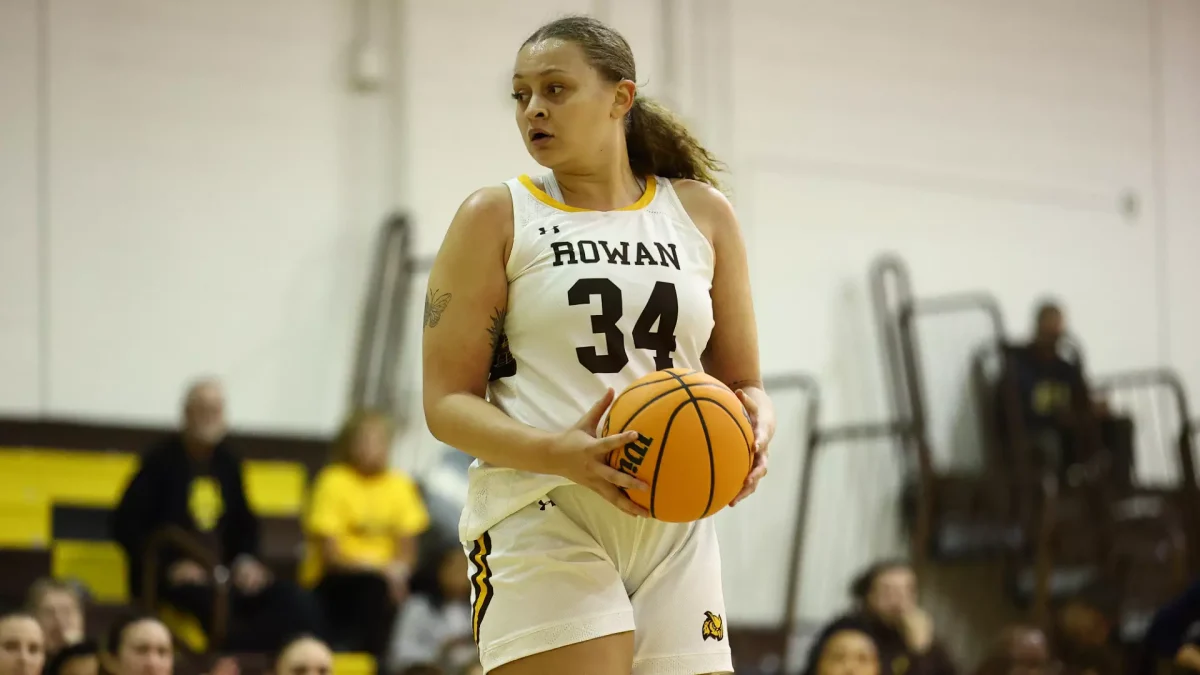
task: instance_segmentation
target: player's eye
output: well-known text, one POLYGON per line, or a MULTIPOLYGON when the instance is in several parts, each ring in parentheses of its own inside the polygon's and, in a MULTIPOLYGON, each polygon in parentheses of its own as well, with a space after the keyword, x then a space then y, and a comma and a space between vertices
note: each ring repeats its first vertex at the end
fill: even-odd
POLYGON ((518 91, 512 93, 511 96, 514 100, 519 102, 523 102, 527 100, 527 93, 518 91))
POLYGON ((564 86, 560 84, 552 84, 547 87, 547 93, 550 95, 557 95, 561 93, 565 90, 564 86))

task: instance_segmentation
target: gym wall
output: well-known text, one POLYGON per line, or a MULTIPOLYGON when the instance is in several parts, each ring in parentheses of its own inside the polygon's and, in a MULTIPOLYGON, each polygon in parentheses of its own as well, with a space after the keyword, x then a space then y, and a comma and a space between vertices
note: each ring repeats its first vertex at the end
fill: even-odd
MULTIPOLYGON (((194 373, 214 372, 228 381, 233 419, 250 429, 328 433, 343 410, 373 238, 384 215, 397 205, 412 213, 421 254, 432 255, 456 207, 474 188, 536 169, 513 127, 507 80, 514 49, 543 20, 570 11, 592 11, 624 31, 636 50, 644 90, 674 106, 733 168, 729 184, 749 242, 766 373, 811 371, 824 386, 825 423, 880 419, 886 395, 865 284, 869 263, 883 251, 906 257, 922 294, 981 288, 997 294, 1014 334, 1026 333, 1034 300, 1048 294, 1061 300, 1096 372, 1170 364, 1200 397, 1200 265, 1200 4, 1194 0, 940 1, 833 3, 787 0, 627 0, 405 0, 158 3, 147 0, 0 0, 0 331, 0 414, 63 416, 159 423, 174 420, 181 386, 194 373)), ((885 442, 831 455, 820 465, 811 539, 802 588, 801 613, 815 619, 842 606, 847 578, 869 559, 903 550, 895 510, 901 464, 885 442)), ((777 622, 786 559, 758 553, 790 528, 802 430, 797 397, 783 393, 779 408, 789 417, 775 445, 772 479, 755 499, 723 516, 730 615, 743 622, 777 622)), ((949 456, 961 423, 966 356, 984 335, 982 325, 965 319, 922 326, 935 450, 949 456)))

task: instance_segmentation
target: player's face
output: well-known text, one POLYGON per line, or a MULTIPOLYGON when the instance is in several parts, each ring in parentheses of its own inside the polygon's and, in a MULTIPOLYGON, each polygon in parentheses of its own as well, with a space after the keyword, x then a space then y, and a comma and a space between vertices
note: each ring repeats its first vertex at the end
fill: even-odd
POLYGON ((872 640, 865 634, 852 630, 845 630, 837 633, 829 639, 820 655, 817 670, 817 675, 878 675, 879 669, 877 650, 872 640))
POLYGON ((568 168, 581 158, 596 157, 610 148, 619 136, 624 115, 622 104, 629 91, 603 79, 598 71, 588 63, 579 45, 558 39, 549 39, 524 46, 518 53, 514 70, 513 95, 516 102, 516 121, 525 145, 533 158, 546 168, 568 168))

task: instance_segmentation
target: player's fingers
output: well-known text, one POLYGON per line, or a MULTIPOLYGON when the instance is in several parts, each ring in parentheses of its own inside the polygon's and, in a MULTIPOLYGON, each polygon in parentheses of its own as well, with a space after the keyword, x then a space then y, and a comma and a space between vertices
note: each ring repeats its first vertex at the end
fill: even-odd
POLYGON ((631 500, 618 488, 614 485, 605 481, 600 481, 600 485, 594 487, 593 489, 621 510, 630 515, 644 517, 649 517, 649 512, 644 508, 636 504, 631 500))
POLYGON ((594 456, 605 454, 623 447, 627 444, 637 441, 640 435, 635 431, 627 431, 621 433, 599 438, 589 446, 589 452, 594 456))
POLYGON ((595 437, 597 427, 604 413, 608 408, 612 401, 614 396, 614 389, 608 388, 604 396, 595 403, 580 419, 576 425, 577 428, 595 437))
POLYGON ((744 390, 738 389, 736 393, 739 399, 748 412, 753 416, 757 415, 759 410, 758 405, 753 399, 746 394, 744 390))
POLYGON ((735 506, 747 497, 754 493, 757 487, 757 481, 746 483, 744 486, 730 503, 731 507, 735 506))
POLYGON ((730 506, 734 506, 739 502, 746 498, 756 490, 759 483, 768 473, 768 468, 765 456, 759 455, 754 466, 745 481, 742 489, 735 498, 731 501, 730 506))
POLYGON ((649 487, 645 482, 605 464, 597 462, 590 467, 592 471, 610 483, 622 488, 629 490, 648 491, 649 487))

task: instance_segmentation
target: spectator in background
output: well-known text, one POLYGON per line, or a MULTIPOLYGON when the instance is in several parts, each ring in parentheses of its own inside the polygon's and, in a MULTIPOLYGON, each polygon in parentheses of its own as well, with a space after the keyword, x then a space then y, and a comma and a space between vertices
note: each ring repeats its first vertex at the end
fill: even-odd
POLYGON ((44 633, 45 650, 48 657, 55 655, 59 650, 84 640, 84 617, 82 596, 76 588, 68 583, 44 577, 31 585, 26 601, 26 609, 37 619, 44 633))
POLYGON ((460 544, 455 541, 435 543, 433 555, 421 567, 413 581, 413 593, 401 612, 393 639, 389 665, 392 670, 400 671, 419 664, 437 665, 456 673, 472 662, 478 662, 478 657, 472 637, 472 611, 470 602, 471 594, 467 561, 460 544))
POLYGON ((100 675, 98 644, 89 640, 84 640, 62 648, 49 659, 44 668, 43 675, 100 675))
MULTIPOLYGON (((265 651, 276 649, 284 636, 318 629, 320 616, 297 587, 273 580, 270 572, 258 559, 259 522, 249 506, 242 478, 242 464, 227 441, 224 393, 216 380, 201 380, 188 389, 185 399, 183 432, 172 436, 147 451, 112 517, 113 537, 127 554, 131 590, 136 593, 142 589, 142 561, 149 538, 162 528, 176 527, 216 554, 232 580, 230 608, 231 624, 227 647, 234 650, 265 651)), ((207 630, 212 630, 213 571, 175 551, 165 553, 158 591, 164 601, 195 616, 207 630)))
POLYGON ((1060 665, 1052 659, 1046 637, 1039 629, 1028 626, 1015 626, 1004 631, 1000 639, 976 671, 976 675, 1054 675, 1062 671, 1060 665))
POLYGON ((956 670, 947 653, 935 638, 934 629, 929 615, 918 606, 916 576, 910 565, 904 561, 890 560, 877 563, 868 569, 853 582, 850 592, 858 605, 851 617, 860 621, 878 649, 881 675, 954 675, 956 670))
POLYGON ((416 563, 416 537, 426 530, 430 520, 417 488, 405 474, 387 467, 394 430, 388 417, 373 411, 360 411, 347 419, 334 443, 331 463, 316 476, 305 523, 308 552, 301 571, 303 583, 316 587, 316 594, 331 628, 330 639, 335 650, 364 650, 383 662, 398 607, 407 594, 410 575, 416 563))
POLYGON ((317 637, 310 635, 301 635, 287 641, 271 659, 271 675, 330 675, 333 671, 333 654, 329 647, 317 637))
POLYGON ((173 642, 169 631, 164 624, 155 618, 139 615, 128 615, 119 619, 112 625, 105 641, 101 659, 105 672, 109 675, 172 675, 174 668, 173 642))
MULTIPOLYGON (((1076 484, 1102 470, 1111 471, 1123 482, 1128 482, 1132 459, 1132 422, 1111 416, 1103 400, 1094 400, 1080 362, 1063 357, 1061 346, 1067 332, 1063 310, 1056 303, 1046 302, 1037 307, 1033 337, 1028 344, 1010 350, 1009 376, 1013 378, 1019 400, 1019 410, 1012 411, 1002 404, 999 409, 1009 414, 1017 414, 1043 467, 1053 470, 1060 479, 1076 484)), ((1009 432, 1008 420, 1002 420, 1001 433, 1009 432)))
POLYGON ((1109 592, 1099 589, 1090 589, 1086 594, 1066 600, 1056 612, 1051 651, 1063 662, 1066 675, 1120 675, 1123 671, 1121 655, 1113 643, 1114 622, 1108 617, 1115 612, 1105 609, 1114 604, 1109 592))
POLYGON ((33 616, 23 613, 0 615, 0 675, 40 675, 45 658, 43 634, 40 625, 33 616))
POLYGON ((859 617, 843 617, 825 627, 816 639, 810 649, 804 675, 879 675, 881 671, 879 653, 876 645, 869 632, 869 628, 859 617))

